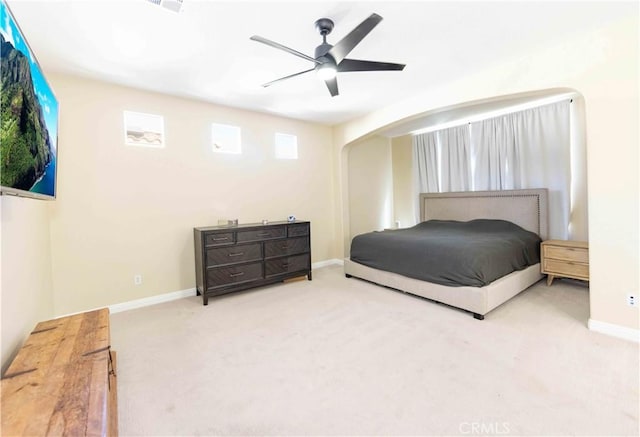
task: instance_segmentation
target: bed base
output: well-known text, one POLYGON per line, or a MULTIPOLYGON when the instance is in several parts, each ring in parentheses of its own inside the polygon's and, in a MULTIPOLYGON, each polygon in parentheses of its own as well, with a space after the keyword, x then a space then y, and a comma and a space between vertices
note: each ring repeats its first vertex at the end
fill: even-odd
POLYGON ((471 312, 475 319, 482 320, 487 313, 526 289, 544 277, 540 272, 540 263, 530 266, 523 270, 513 272, 483 287, 472 287, 468 286, 452 287, 423 281, 403 276, 395 273, 374 269, 352 261, 346 257, 344 261, 344 271, 347 278, 353 277, 365 280, 376 284, 422 297, 471 312))
MULTIPOLYGON (((428 300, 432 302, 443 304, 444 303, 440 302, 421 296, 401 290, 396 289, 388 286, 384 286, 385 288, 400 292, 407 294, 410 294, 418 298, 422 298, 428 300)), ((484 320, 484 315, 476 313, 472 313, 473 317, 478 320, 484 320)), ((353 277, 353 276, 347 273, 345 273, 345 277, 348 279, 353 277)), ((376 285, 380 285, 382 284, 377 284, 362 278, 355 278, 357 279, 366 280, 364 281, 370 282, 376 285)))

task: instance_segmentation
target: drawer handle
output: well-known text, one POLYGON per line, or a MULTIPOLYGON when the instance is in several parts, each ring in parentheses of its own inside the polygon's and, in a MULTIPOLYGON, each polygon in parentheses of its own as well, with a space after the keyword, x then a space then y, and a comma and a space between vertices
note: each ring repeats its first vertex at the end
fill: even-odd
POLYGON ((213 240, 214 241, 224 241, 230 239, 227 237, 222 237, 218 238, 214 237, 213 240))
POLYGON ((289 267, 289 263, 282 263, 282 268, 287 268, 289 267))
POLYGON ((261 232, 257 234, 257 235, 261 237, 270 236, 270 233, 268 232, 261 232))
POLYGON ((287 244, 283 244, 281 247, 281 249, 288 249, 289 247, 289 245, 287 244))
POLYGON ((244 275, 244 272, 239 272, 237 273, 232 273, 228 276, 232 277, 236 277, 244 275))
POLYGON ((244 252, 240 252, 238 253, 231 253, 227 255, 230 257, 236 257, 244 255, 244 252))

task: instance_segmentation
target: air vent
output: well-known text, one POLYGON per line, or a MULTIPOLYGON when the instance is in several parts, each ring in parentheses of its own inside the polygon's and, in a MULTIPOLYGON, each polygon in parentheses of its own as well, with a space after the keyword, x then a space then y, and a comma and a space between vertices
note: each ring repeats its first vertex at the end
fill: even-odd
POLYGON ((146 0, 149 2, 153 4, 157 5, 174 12, 180 12, 182 6, 183 0, 146 0))

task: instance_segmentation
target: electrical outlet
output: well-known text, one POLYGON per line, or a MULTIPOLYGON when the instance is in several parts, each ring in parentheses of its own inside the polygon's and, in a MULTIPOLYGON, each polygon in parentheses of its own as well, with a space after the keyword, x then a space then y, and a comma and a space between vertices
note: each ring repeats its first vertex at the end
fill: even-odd
POLYGON ((134 275, 134 285, 141 285, 142 283, 142 275, 138 274, 136 275, 134 275))
POLYGON ((634 294, 628 294, 627 297, 627 304, 632 307, 634 307, 638 306, 638 299, 636 295, 634 294))

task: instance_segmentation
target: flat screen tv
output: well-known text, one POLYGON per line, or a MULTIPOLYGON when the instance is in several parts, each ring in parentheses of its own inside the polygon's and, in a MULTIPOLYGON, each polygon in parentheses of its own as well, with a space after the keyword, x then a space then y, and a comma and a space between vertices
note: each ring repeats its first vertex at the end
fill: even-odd
POLYGON ((0 68, 1 84, 0 95, 1 99, 0 114, 0 176, 2 193, 44 199, 56 199, 56 182, 58 123, 59 109, 58 102, 23 34, 5 0, 0 0, 0 68))

